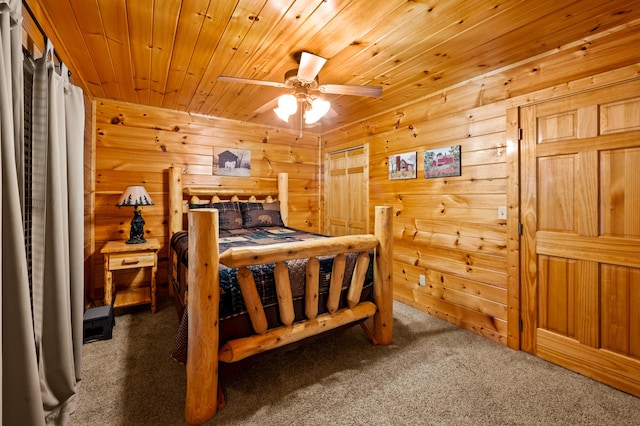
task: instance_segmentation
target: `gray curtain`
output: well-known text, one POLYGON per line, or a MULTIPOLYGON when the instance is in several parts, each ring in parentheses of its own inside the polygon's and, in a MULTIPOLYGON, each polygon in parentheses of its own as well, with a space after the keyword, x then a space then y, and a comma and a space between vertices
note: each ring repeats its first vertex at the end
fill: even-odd
POLYGON ((37 359, 33 336, 33 326, 22 220, 21 175, 22 163, 17 164, 22 157, 22 124, 17 121, 22 117, 23 97, 21 34, 21 2, 0 0, 0 122, 2 182, 2 226, 0 231, 2 236, 1 261, 2 271, 0 284, 2 288, 2 424, 44 424, 37 359))
POLYGON ((65 67, 57 74, 53 64, 53 48, 48 43, 46 56, 37 61, 34 82, 33 117, 33 228, 32 295, 30 297, 21 204, 22 180, 22 98, 21 2, 12 0, 0 0, 1 57, 0 84, 2 154, 2 282, 2 423, 28 425, 53 424, 67 424, 75 406, 80 380, 83 302, 83 142, 84 111, 82 91, 69 83, 65 67))

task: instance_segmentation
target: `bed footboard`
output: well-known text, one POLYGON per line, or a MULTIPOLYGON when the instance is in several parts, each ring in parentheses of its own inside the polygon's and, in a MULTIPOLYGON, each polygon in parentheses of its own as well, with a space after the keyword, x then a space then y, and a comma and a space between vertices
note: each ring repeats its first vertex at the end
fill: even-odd
POLYGON ((375 235, 361 235, 337 237, 331 239, 294 242, 268 246, 232 248, 218 255, 218 211, 201 209, 189 212, 189 293, 188 306, 189 328, 187 366, 187 395, 184 419, 191 424, 199 424, 211 418, 217 411, 218 361, 235 362, 256 354, 302 340, 329 330, 360 321, 367 336, 375 344, 391 344, 393 339, 392 323, 393 319, 392 268, 392 207, 378 206, 376 210, 375 235), (218 319, 219 301, 219 263, 238 269, 238 281, 256 335, 232 340, 219 349, 218 319), (283 326, 268 330, 264 311, 248 266, 275 263, 276 292, 283 326), (293 323, 293 305, 288 270, 285 262, 294 259, 308 259, 305 299, 305 321, 293 323), (319 270, 317 256, 336 255, 329 287, 328 313, 317 315, 319 270), (337 300, 332 300, 332 294, 339 295, 344 273, 344 253, 359 252, 347 295, 347 306, 338 310, 337 300), (374 276, 374 302, 360 302, 360 294, 370 260, 369 253, 372 249, 375 253, 374 276))

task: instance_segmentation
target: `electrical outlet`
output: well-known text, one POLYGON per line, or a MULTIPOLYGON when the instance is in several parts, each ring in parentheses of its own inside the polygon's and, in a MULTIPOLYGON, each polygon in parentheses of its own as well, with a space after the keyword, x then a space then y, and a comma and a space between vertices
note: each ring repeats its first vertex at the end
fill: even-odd
POLYGON ((498 207, 498 219, 501 219, 506 220, 507 218, 507 210, 506 206, 502 206, 498 207))
POLYGON ((424 274, 421 274, 419 277, 419 282, 421 286, 426 286, 426 278, 424 274))

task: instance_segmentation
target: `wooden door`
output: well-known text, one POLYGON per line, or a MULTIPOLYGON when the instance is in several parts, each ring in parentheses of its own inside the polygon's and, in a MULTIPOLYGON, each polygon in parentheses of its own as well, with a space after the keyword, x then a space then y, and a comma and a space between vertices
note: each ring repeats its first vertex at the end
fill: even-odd
POLYGON ((634 81, 521 109, 522 143, 521 217, 523 226, 521 292, 522 300, 522 348, 543 358, 640 397, 640 81, 634 81))
POLYGON ((355 148, 327 154, 326 165, 326 187, 325 200, 326 212, 325 233, 335 236, 358 234, 368 232, 368 151, 366 145, 355 148))

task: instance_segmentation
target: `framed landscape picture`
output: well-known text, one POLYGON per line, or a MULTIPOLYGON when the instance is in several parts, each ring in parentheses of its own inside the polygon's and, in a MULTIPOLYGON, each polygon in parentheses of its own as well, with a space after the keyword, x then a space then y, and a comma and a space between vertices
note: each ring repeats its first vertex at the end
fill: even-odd
POLYGON ((250 175, 251 161, 251 151, 247 150, 234 149, 228 148, 214 147, 213 156, 213 175, 249 177, 250 175))
POLYGON ((388 164, 389 168, 389 180, 406 179, 417 178, 416 168, 417 169, 417 152, 410 152, 408 153, 398 154, 389 156, 388 164))
POLYGON ((456 176, 461 176, 461 145, 454 145, 454 146, 424 151, 424 178, 432 178, 456 176))

